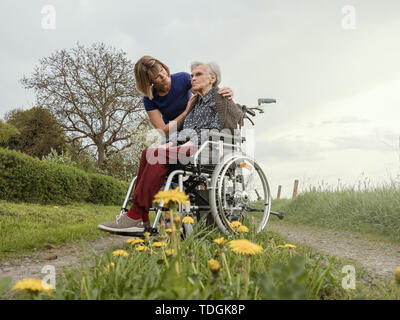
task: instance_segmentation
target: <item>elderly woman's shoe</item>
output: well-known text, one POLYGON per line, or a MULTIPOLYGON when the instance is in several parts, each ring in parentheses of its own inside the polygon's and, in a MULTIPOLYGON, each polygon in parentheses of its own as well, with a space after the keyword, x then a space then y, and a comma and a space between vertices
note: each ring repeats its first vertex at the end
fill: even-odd
POLYGON ((116 219, 115 221, 101 223, 98 225, 98 229, 108 232, 113 233, 122 233, 127 232, 125 233, 138 232, 144 232, 145 227, 144 227, 142 219, 133 219, 129 217, 125 214, 120 214, 116 219))

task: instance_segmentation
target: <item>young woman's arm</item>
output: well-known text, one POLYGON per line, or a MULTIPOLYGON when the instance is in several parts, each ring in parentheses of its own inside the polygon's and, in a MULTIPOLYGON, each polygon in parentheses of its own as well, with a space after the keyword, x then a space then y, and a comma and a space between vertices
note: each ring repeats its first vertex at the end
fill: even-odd
POLYGON ((167 124, 165 124, 160 111, 159 110, 155 110, 147 111, 148 116, 150 121, 154 127, 155 128, 163 131, 166 137, 167 136, 179 127, 182 123, 189 110, 191 104, 195 96, 192 96, 190 99, 184 112, 179 115, 179 116, 172 120, 167 124))

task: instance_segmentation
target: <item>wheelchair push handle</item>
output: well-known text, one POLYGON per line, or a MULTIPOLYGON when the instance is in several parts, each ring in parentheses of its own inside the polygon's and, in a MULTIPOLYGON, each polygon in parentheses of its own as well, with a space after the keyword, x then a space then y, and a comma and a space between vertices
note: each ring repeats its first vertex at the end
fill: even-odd
POLYGON ((248 119, 254 126, 254 122, 247 116, 249 115, 253 117, 257 115, 256 114, 255 110, 259 111, 259 113, 264 113, 264 111, 261 106, 262 104, 267 103, 276 103, 276 99, 266 98, 259 98, 258 101, 258 106, 256 107, 252 107, 250 108, 244 105, 242 105, 242 109, 246 119, 248 119))
POLYGON ((260 98, 259 97, 258 102, 259 107, 261 104, 272 103, 276 103, 276 99, 266 98, 260 98))

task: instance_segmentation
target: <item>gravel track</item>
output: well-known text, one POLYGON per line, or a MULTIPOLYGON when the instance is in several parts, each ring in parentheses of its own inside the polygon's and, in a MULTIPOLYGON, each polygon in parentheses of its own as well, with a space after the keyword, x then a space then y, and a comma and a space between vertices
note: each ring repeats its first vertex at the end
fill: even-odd
POLYGON ((288 224, 283 221, 269 221, 266 230, 270 230, 279 233, 289 241, 295 244, 307 245, 315 251, 342 258, 348 258, 354 260, 364 269, 371 272, 376 276, 382 279, 394 277, 394 273, 397 267, 400 266, 400 244, 377 240, 371 240, 362 235, 355 233, 313 228, 308 226, 300 225, 292 225, 288 224))

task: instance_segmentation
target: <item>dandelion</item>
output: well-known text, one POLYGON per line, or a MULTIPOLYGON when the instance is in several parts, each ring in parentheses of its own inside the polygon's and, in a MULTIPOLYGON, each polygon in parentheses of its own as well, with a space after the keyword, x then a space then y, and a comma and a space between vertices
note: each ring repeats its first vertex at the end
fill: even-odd
POLYGON ((152 247, 159 248, 167 245, 167 243, 165 242, 154 242, 152 245, 152 247))
POLYGON ((134 245, 138 243, 143 243, 144 241, 143 239, 137 238, 134 238, 126 240, 126 242, 132 245, 134 245))
POLYGON ((277 248, 284 248, 295 249, 296 247, 296 245, 290 244, 287 244, 283 245, 278 245, 277 248))
POLYGON ((165 229, 165 232, 169 234, 172 233, 173 229, 172 231, 172 228, 167 228, 169 229, 165 229))
POLYGON ((242 223, 238 221, 234 221, 230 223, 230 226, 233 227, 231 228, 235 230, 242 225, 242 223))
POLYGON ((12 290, 16 291, 17 290, 23 291, 25 290, 29 292, 41 292, 52 293, 53 291, 49 286, 47 283, 42 280, 33 278, 28 278, 18 281, 12 288, 12 290))
POLYGON ((194 220, 193 218, 189 216, 185 216, 182 220, 182 223, 187 224, 194 224, 194 220))
POLYGON ((130 255, 124 250, 116 250, 112 252, 113 256, 124 256, 126 257, 130 255))
POLYGON ((226 243, 226 239, 225 241, 224 237, 219 238, 215 239, 212 241, 220 246, 224 245, 226 243))
POLYGON ((137 251, 144 251, 148 249, 147 246, 141 245, 139 246, 138 246, 134 249, 137 251))
POLYGON ((174 222, 177 224, 181 223, 180 222, 180 217, 179 216, 175 216, 174 218, 174 222))
POLYGON ((150 237, 150 233, 148 232, 146 232, 142 235, 146 238, 150 237))
POLYGON ((187 195, 183 192, 179 191, 179 190, 178 186, 176 189, 170 189, 166 191, 160 191, 155 195, 154 200, 154 201, 159 202, 164 201, 164 205, 166 205, 170 202, 174 202, 178 204, 188 205, 189 196, 187 195))
POLYGON ((208 266, 210 270, 214 273, 219 272, 221 268, 221 267, 220 263, 216 260, 215 259, 211 259, 209 260, 208 261, 208 266))
POLYGON ((173 250, 175 249, 169 249, 164 252, 168 255, 173 255, 175 251, 173 250))
POLYGON ((243 168, 245 168, 250 171, 252 170, 252 166, 251 166, 245 162, 241 162, 243 163, 240 163, 240 167, 243 168))
POLYGON ((246 226, 242 225, 238 227, 236 231, 240 233, 248 233, 249 231, 249 230, 246 226))
POLYGON ((395 272, 395 277, 396 281, 400 284, 400 267, 397 267, 396 271, 395 272))
POLYGON ((263 248, 259 245, 252 242, 246 239, 241 239, 237 240, 233 240, 229 242, 229 245, 233 252, 243 255, 253 255, 261 253, 263 248))
MULTIPOLYGON (((244 280, 244 289, 243 294, 245 300, 247 298, 249 279, 251 266, 251 256, 257 254, 261 253, 263 248, 259 245, 252 242, 246 239, 241 239, 237 240, 233 240, 229 242, 230 248, 231 248, 233 252, 246 256, 247 260, 246 276, 244 280)), ((239 291, 239 287, 238 285, 238 289, 239 291)))
POLYGON ((111 267, 115 267, 115 266, 114 262, 112 262, 106 266, 106 272, 108 272, 109 271, 111 267))
POLYGON ((55 210, 56 209, 60 208, 58 206, 54 206, 55 210))

